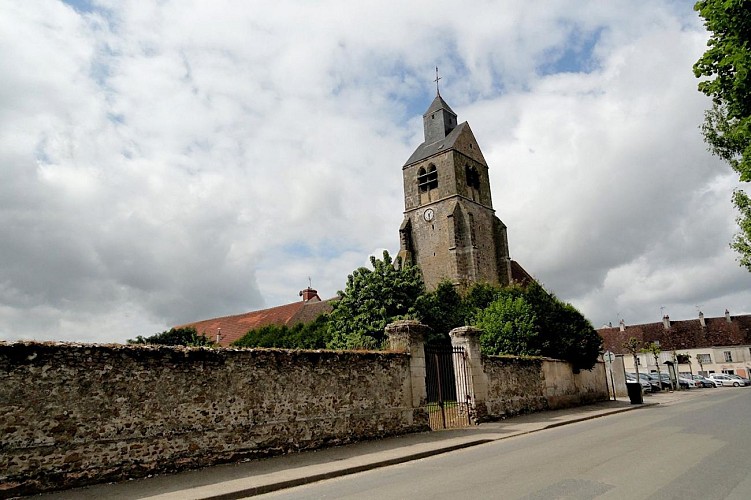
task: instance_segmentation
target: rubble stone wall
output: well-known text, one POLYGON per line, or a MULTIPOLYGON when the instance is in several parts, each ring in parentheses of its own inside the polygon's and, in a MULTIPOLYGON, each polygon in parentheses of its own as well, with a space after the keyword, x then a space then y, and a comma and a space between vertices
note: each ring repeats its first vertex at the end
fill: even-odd
POLYGON ((519 414, 576 406, 608 399, 606 376, 603 363, 598 362, 592 370, 583 370, 575 374, 570 364, 564 361, 542 358, 525 358, 498 356, 482 356, 482 365, 487 381, 487 394, 483 403, 484 407, 479 409, 479 413, 484 419, 495 420, 519 414))
POLYGON ((259 349, 220 349, 153 346, 94 345, 47 343, 0 343, 0 497, 81 485, 288 452, 428 429, 426 411, 412 408, 409 356, 401 353, 310 351, 259 349))

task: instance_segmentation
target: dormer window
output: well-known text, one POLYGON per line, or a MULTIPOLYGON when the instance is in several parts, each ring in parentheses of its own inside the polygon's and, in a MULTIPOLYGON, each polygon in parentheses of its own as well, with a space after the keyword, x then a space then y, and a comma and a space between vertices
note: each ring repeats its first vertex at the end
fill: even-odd
POLYGON ((473 166, 467 165, 465 168, 465 173, 467 185, 472 188, 479 190, 480 188, 480 176, 478 170, 473 166))
POLYGON ((427 170, 421 167, 418 172, 418 178, 417 178, 419 190, 421 192, 427 192, 434 189, 438 188, 438 181, 437 170, 434 164, 430 164, 427 170))

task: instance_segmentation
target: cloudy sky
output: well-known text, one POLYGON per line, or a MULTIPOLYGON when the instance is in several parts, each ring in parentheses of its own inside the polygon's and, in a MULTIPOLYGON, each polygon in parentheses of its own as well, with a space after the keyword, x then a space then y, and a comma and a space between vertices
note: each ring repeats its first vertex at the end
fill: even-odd
POLYGON ((349 273, 385 248, 396 254, 403 208, 401 166, 422 140, 422 115, 435 95, 434 68, 440 66, 442 96, 471 126, 490 165, 494 207, 507 226, 512 257, 561 298, 579 307, 596 327, 623 318, 630 324, 660 320, 662 311, 675 319, 694 318, 699 307, 707 315, 751 313, 751 275, 738 266, 728 244, 736 228, 730 198, 737 176, 705 150, 698 128, 708 101, 698 91, 690 68, 705 48, 707 35, 690 1, 411 1, 345 2, 341 1, 139 0, 0 0, 0 338, 108 342, 156 333, 176 324, 293 302, 310 279, 323 297, 335 296, 349 273))

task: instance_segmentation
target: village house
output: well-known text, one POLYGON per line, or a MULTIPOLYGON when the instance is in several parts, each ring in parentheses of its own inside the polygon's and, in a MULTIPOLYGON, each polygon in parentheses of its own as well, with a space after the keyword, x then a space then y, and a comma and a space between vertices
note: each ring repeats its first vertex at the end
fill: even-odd
POLYGON ((707 318, 700 312, 697 319, 673 321, 666 315, 661 322, 628 326, 622 319, 617 327, 607 326, 597 329, 604 341, 603 348, 607 352, 622 356, 626 372, 635 372, 634 358, 624 347, 624 343, 633 337, 639 341, 642 347, 652 342, 657 343, 661 351, 655 360, 653 353, 637 353, 636 358, 640 371, 655 372, 659 363, 660 371, 667 372, 671 363, 675 365, 679 373, 701 374, 706 376, 712 373, 723 373, 734 374, 747 378, 751 375, 751 315, 731 316, 727 309, 724 316, 707 318))

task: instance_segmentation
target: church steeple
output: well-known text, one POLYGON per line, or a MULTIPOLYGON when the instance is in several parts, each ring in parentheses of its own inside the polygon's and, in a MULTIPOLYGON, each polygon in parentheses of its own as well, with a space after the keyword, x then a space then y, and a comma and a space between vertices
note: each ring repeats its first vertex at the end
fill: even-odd
POLYGON ((419 266, 426 286, 430 290, 435 289, 442 280, 447 279, 463 288, 479 281, 505 285, 511 281, 511 269, 505 225, 495 216, 490 189, 488 166, 467 121, 457 124, 457 116, 440 95, 436 87, 438 93, 423 116, 425 139, 402 167, 405 199, 405 218, 400 228, 400 257, 419 266))
POLYGON ((444 139, 457 125, 457 116, 439 94, 435 98, 426 112, 423 116, 424 128, 425 144, 429 144, 444 139))

